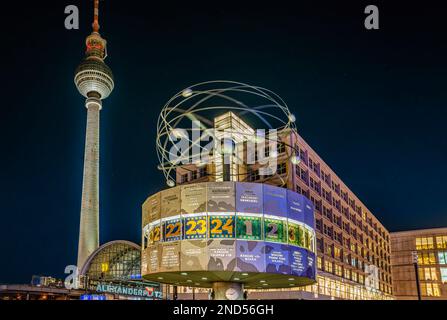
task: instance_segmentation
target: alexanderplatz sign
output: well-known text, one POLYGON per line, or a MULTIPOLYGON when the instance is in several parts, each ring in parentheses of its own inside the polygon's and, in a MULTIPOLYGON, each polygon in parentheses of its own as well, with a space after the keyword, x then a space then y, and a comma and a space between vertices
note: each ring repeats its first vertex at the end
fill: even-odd
POLYGON ((155 287, 149 286, 146 284, 134 284, 136 283, 128 284, 120 283, 100 282, 90 283, 90 290, 95 291, 98 293, 111 294, 127 296, 140 298, 151 299, 162 299, 162 292, 155 289, 155 287))

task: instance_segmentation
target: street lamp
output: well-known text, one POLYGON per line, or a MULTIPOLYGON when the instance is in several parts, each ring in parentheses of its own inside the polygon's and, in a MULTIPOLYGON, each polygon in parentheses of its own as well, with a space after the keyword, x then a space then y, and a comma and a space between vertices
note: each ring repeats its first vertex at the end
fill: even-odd
POLYGON ((421 300, 421 294, 419 280, 418 263, 418 256, 417 251, 412 251, 412 259, 415 271, 416 281, 416 285, 418 297, 418 300, 421 300))

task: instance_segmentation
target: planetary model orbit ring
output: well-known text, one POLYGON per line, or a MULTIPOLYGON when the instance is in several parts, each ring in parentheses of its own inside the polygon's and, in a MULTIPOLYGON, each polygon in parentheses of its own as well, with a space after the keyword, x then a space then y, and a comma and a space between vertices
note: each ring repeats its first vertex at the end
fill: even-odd
MULTIPOLYGON (((202 129, 213 128, 213 121, 209 118, 209 114, 218 112, 225 113, 230 111, 239 116, 253 116, 255 120, 260 122, 265 129, 276 129, 278 133, 285 132, 297 136, 296 119, 282 98, 275 93, 267 89, 238 82, 221 80, 198 83, 182 90, 173 96, 163 107, 160 113, 157 124, 157 136, 156 141, 159 164, 158 168, 163 172, 167 185, 171 187, 175 186, 175 180, 176 169, 182 166, 181 161, 174 163, 170 160, 170 150, 169 145, 173 143, 171 135, 185 120, 194 121, 199 121, 202 129), (250 100, 247 104, 244 100, 250 100)), ((299 153, 295 145, 285 144, 288 158, 295 164, 299 162, 299 153)), ((193 141, 191 137, 181 136, 189 141, 188 154, 193 145, 198 146, 202 152, 200 141, 193 141)), ((186 131, 192 131, 191 127, 185 126, 186 131)), ((236 131, 229 131, 233 134, 241 133, 236 131)), ((279 176, 283 184, 287 182, 279 176)), ((266 136, 264 140, 270 140, 266 136)))

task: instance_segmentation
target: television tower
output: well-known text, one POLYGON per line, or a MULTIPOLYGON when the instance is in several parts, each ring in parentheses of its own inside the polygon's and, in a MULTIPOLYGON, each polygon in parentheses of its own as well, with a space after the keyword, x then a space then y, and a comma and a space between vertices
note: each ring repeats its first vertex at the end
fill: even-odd
POLYGON ((100 111, 102 108, 102 100, 108 97, 113 90, 114 86, 113 74, 110 68, 103 62, 107 56, 106 41, 99 33, 99 0, 94 0, 94 10, 93 31, 86 39, 86 48, 85 57, 76 70, 74 81, 79 92, 86 98, 85 105, 87 109, 87 118, 84 163, 81 210, 77 266, 80 270, 87 259, 99 246, 99 127, 100 111))

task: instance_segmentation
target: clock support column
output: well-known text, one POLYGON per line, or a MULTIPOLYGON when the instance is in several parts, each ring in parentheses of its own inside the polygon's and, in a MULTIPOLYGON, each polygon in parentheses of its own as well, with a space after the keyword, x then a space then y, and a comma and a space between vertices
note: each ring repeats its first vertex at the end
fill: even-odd
POLYGON ((242 283, 230 282, 214 282, 212 286, 214 294, 214 300, 244 300, 244 287, 242 283))

